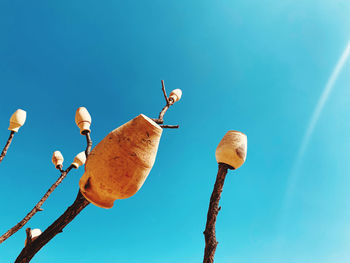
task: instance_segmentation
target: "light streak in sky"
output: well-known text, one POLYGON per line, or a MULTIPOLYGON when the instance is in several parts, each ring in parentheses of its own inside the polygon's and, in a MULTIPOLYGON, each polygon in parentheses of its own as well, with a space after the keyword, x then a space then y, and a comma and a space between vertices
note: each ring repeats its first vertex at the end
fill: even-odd
POLYGON ((287 209, 288 207, 298 180, 298 170, 301 164, 310 140, 319 119, 327 100, 331 93, 333 89, 338 77, 342 70, 350 54, 350 41, 349 41, 331 74, 322 93, 314 110, 310 121, 306 131, 304 135, 298 152, 297 157, 288 180, 287 188, 284 203, 283 209, 287 209))

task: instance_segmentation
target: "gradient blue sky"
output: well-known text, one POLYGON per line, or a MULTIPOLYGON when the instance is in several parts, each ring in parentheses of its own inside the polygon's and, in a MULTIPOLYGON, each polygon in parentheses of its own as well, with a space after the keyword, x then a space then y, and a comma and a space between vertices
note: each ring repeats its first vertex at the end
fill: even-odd
MULTIPOLYGON (((8 136, 8 119, 18 107, 27 110, 27 121, 15 138, 7 156, 0 165, 1 197, 0 232, 4 232, 27 213, 59 175, 51 163, 52 151, 61 150, 67 167, 75 155, 85 149, 85 140, 74 123, 75 110, 80 106, 86 106, 93 118, 92 137, 95 145, 110 131, 141 113, 155 118, 164 104, 160 83, 164 78, 168 92, 176 88, 183 89, 183 98, 166 115, 166 124, 180 124, 180 130, 164 130, 155 165, 141 190, 132 198, 115 202, 114 209, 106 210, 90 205, 58 236, 38 253, 32 263, 81 262, 173 263, 184 262, 201 262, 204 248, 203 236, 209 199, 216 176, 215 148, 226 131, 232 129, 244 132, 248 137, 248 155, 245 165, 228 175, 221 201, 222 209, 218 218, 216 263, 311 263, 350 262, 350 131, 350 62, 345 64, 337 79, 314 129, 302 158, 298 162, 298 153, 318 101, 334 69, 350 38, 350 2, 346 0, 222 1, 199 0, 109 1, 32 1, 0 0, 0 143, 4 144, 8 136)), ((45 210, 30 221, 28 227, 44 229, 74 201, 83 169, 73 170, 44 205, 45 210)), ((25 233, 24 228, 0 246, 0 263, 13 262, 24 245, 25 233)))

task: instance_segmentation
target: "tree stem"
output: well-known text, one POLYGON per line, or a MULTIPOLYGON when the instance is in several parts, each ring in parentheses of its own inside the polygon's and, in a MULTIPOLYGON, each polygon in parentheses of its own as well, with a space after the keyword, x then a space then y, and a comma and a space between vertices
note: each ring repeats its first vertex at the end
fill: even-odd
POLYGON ((44 246, 53 238, 59 233, 61 233, 66 225, 67 225, 86 207, 89 203, 79 191, 75 201, 67 210, 36 239, 25 246, 17 258, 15 263, 28 263, 40 249, 44 246))
POLYGON ((204 258, 203 263, 214 263, 214 257, 216 249, 218 243, 216 239, 216 234, 215 227, 218 213, 222 207, 219 207, 219 203, 225 180, 228 169, 232 167, 225 164, 220 163, 214 187, 210 200, 209 207, 207 215, 207 219, 206 226, 204 233, 205 237, 205 245, 204 258))

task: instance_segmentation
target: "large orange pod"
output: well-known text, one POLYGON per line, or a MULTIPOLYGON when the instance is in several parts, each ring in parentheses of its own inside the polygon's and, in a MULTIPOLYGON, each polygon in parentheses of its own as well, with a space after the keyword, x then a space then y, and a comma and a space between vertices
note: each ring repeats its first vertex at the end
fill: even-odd
POLYGON ((85 172, 79 182, 80 190, 87 200, 100 207, 107 208, 113 207, 115 199, 125 199, 135 194, 142 186, 154 164, 162 132, 162 128, 152 120, 145 115, 141 114, 130 121, 119 127, 111 132, 93 149, 88 157, 85 167, 85 172))

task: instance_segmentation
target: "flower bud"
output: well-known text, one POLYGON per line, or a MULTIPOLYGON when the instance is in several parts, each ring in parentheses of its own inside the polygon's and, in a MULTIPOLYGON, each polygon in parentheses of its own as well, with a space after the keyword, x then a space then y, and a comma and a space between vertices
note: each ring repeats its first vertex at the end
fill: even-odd
POLYGON ((76 155, 72 164, 76 169, 85 164, 86 160, 86 157, 85 152, 80 152, 80 153, 76 155))
POLYGON ((168 98, 173 100, 173 104, 174 103, 180 100, 182 95, 182 93, 181 89, 176 89, 172 91, 169 96, 170 97, 168 98))
POLYGON ((247 136, 241 132, 235 131, 228 131, 222 139, 218 145, 215 153, 217 162, 226 164, 230 166, 234 169, 238 168, 244 163, 246 159, 247 149, 247 136))
POLYGON ((89 113, 85 107, 79 107, 76 112, 75 119, 76 125, 79 127, 80 131, 81 134, 85 134, 86 132, 90 132, 91 118, 90 114, 89 113))
POLYGON ((17 109, 12 115, 10 119, 10 124, 8 130, 16 132, 18 132, 19 128, 24 125, 24 124, 26 120, 26 111, 25 111, 21 109, 17 109))
POLYGON ((57 169, 60 168, 62 168, 64 159, 63 156, 60 151, 56 151, 53 153, 52 160, 53 163, 57 169))

